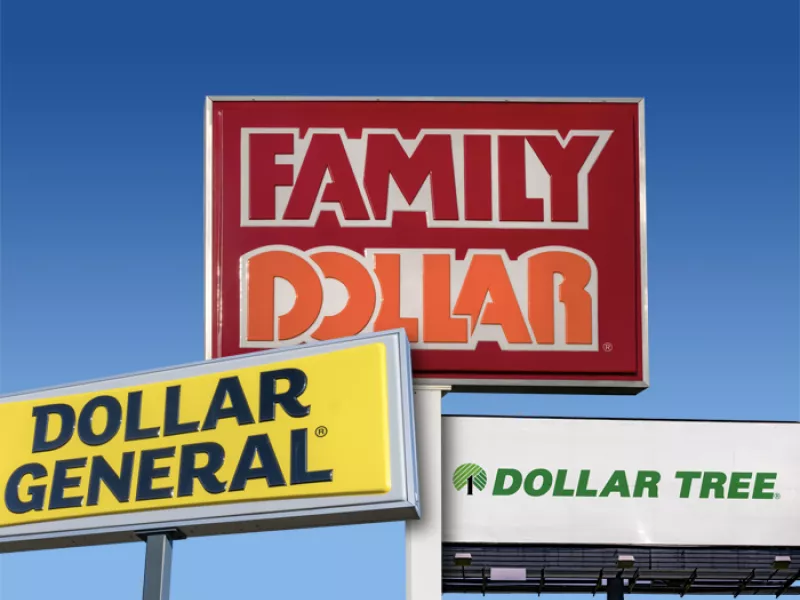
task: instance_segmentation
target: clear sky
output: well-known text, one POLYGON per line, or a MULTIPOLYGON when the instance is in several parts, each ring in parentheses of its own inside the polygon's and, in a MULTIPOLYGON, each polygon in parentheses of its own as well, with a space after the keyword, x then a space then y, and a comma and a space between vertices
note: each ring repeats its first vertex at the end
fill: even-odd
MULTIPOLYGON (((729 419, 800 419, 798 288, 798 1, 740 2, 725 0, 622 1, 374 2, 138 2, 5 0, 2 5, 2 240, 0 392, 4 393, 202 360, 203 353, 203 112, 205 95, 317 95, 644 96, 646 101, 651 367, 651 388, 635 398, 448 396, 447 412, 729 419)), ((173 600, 284 598, 404 599, 404 537, 402 524, 379 525, 217 537, 176 544, 173 600)), ((131 600, 140 598, 144 545, 123 545, 0 556, 0 599, 131 600)))

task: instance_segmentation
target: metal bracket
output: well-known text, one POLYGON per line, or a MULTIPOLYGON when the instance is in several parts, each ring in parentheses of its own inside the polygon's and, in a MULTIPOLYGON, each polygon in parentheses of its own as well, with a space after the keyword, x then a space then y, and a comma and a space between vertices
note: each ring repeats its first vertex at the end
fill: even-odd
POLYGON ((164 529, 145 530, 134 533, 140 540, 146 542, 149 537, 155 535, 166 535, 173 540, 182 540, 187 538, 187 535, 177 528, 162 528, 164 529))

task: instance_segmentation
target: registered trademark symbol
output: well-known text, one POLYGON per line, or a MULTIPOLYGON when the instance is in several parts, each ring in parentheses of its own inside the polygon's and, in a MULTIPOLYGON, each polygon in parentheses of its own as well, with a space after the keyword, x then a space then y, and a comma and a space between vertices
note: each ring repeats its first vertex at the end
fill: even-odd
POLYGON ((781 496, 781 494, 779 493, 775 493, 774 495, 774 499, 779 500, 780 500, 781 496))
POLYGON ((320 426, 316 428, 315 433, 316 436, 321 438, 326 436, 328 432, 328 429, 324 426, 320 426))
POLYGON ((607 342, 603 344, 602 347, 605 352, 609 352, 613 351, 613 344, 609 342, 607 342))

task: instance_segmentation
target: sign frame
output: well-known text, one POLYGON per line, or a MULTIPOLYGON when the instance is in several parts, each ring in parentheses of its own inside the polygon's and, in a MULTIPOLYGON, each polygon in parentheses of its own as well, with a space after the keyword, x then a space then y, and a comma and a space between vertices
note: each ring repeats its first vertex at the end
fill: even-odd
POLYGON ((384 344, 386 361, 390 473, 392 478, 391 491, 381 495, 309 497, 232 502, 186 507, 141 510, 123 513, 83 517, 0 527, 0 553, 138 541, 149 532, 175 530, 180 537, 195 537, 211 535, 419 519, 420 513, 413 394, 410 361, 410 347, 404 330, 392 330, 286 348, 276 349, 93 380, 2 395, 0 404, 107 390, 112 388, 149 384, 304 358, 377 343, 384 344))
POLYGON ((486 102, 499 103, 610 103, 638 105, 637 123, 638 171, 638 226, 639 298, 638 347, 640 365, 635 378, 594 378, 586 374, 566 374, 562 377, 522 379, 512 376, 492 376, 424 377, 414 376, 415 386, 446 386, 454 392, 580 394, 636 395, 649 387, 648 285, 647 280, 646 171, 644 120, 644 99, 640 97, 589 97, 484 97, 346 96, 212 95, 206 97, 204 135, 205 319, 205 355, 208 360, 213 356, 213 314, 215 303, 212 280, 214 275, 213 252, 213 207, 215 191, 214 166, 213 115, 214 103, 223 102, 447 102, 474 103, 486 102))

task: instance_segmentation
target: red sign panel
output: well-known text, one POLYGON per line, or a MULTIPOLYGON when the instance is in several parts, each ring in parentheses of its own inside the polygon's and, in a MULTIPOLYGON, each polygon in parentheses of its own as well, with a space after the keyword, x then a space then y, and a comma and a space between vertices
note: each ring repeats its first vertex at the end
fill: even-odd
POLYGON ((553 389, 634 393, 647 387, 647 346, 644 187, 643 104, 636 100, 321 99, 223 98, 208 100, 206 130, 207 354, 209 358, 404 327, 412 344, 412 361, 417 382, 451 385, 456 389, 553 389))

